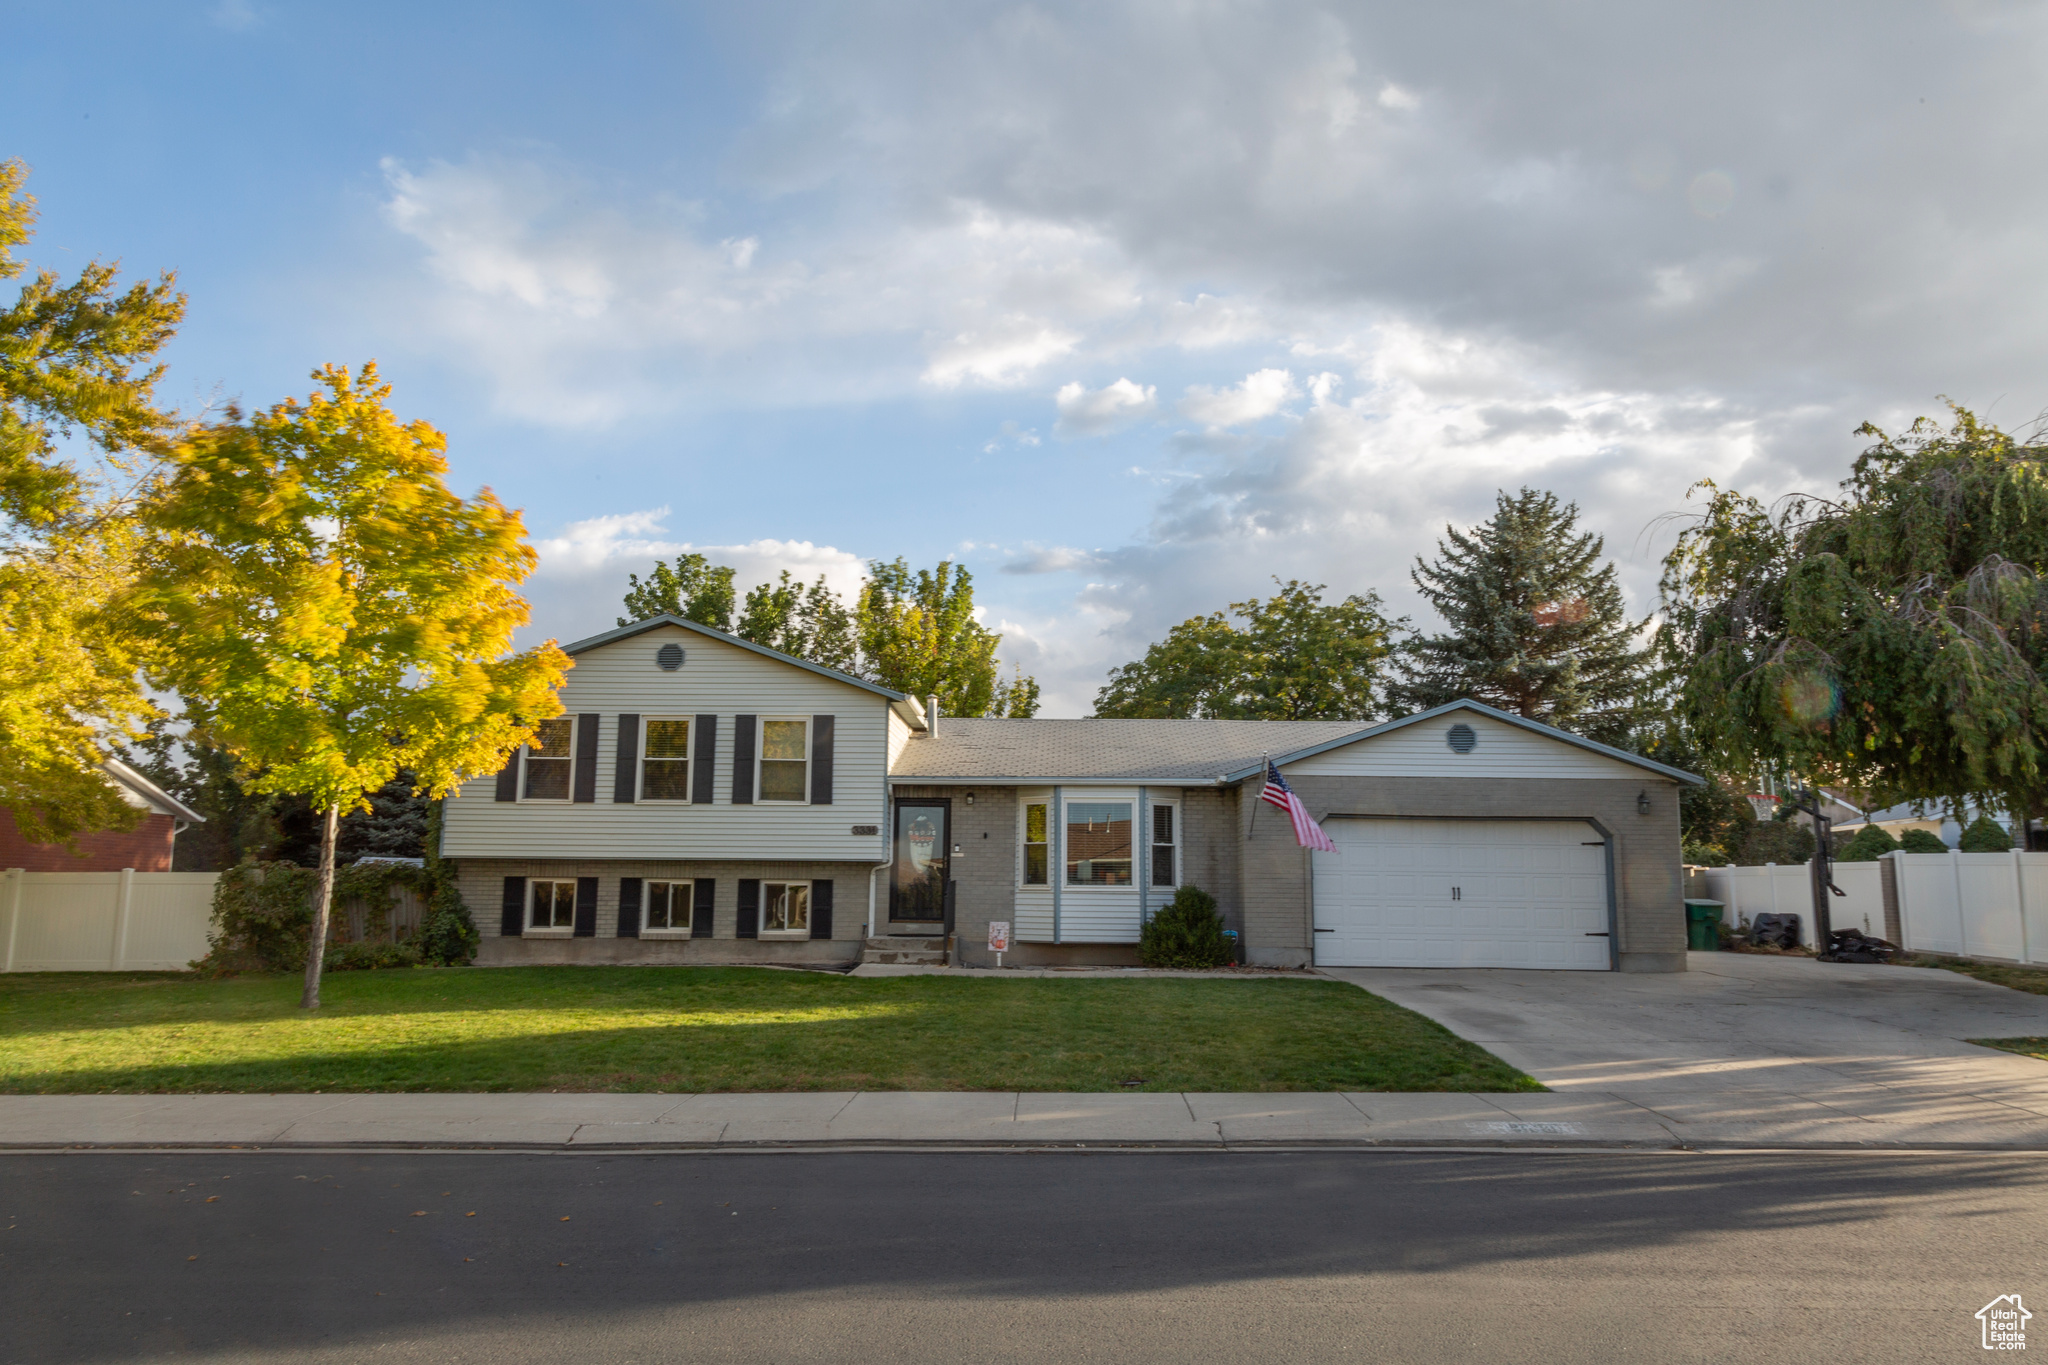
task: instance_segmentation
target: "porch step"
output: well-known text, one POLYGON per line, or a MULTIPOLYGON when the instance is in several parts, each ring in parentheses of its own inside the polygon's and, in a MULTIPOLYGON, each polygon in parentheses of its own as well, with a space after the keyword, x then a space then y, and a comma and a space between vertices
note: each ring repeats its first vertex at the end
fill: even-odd
POLYGON ((861 963, 896 964, 944 966, 947 959, 947 939, 943 937, 884 936, 865 939, 861 963))

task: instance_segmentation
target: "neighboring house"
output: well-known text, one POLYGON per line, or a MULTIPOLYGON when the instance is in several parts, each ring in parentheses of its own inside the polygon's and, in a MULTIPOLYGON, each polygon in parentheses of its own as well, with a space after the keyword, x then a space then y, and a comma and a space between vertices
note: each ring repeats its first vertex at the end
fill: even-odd
POLYGON ((0 867, 49 872, 76 871, 171 871, 175 836, 193 823, 203 823, 204 817, 174 798, 127 764, 110 758, 101 765, 127 804, 145 812, 133 830, 84 832, 75 837, 76 852, 62 844, 35 844, 23 837, 10 812, 0 808, 0 867))
POLYGON ((569 646, 576 663, 560 693, 567 712, 500 774, 470 782, 445 809, 441 854, 454 859, 485 936, 480 962, 670 961, 845 962, 887 942, 954 935, 954 960, 990 966, 989 922, 1012 923, 1008 966, 1134 963, 1141 924, 1184 884, 1213 893, 1253 964, 1684 969, 1677 791, 1690 774, 1465 700, 1386 724, 1175 720, 979 720, 939 718, 917 700, 674 617, 657 617, 569 646), (1296 845, 1285 814, 1257 799, 1270 755, 1341 851, 1312 855, 1296 845))

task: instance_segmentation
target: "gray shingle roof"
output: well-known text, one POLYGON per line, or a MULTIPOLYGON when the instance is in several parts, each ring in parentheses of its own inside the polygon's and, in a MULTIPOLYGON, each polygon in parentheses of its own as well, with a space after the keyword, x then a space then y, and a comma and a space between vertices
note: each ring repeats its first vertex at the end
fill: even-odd
POLYGON ((943 717, 935 737, 911 739, 891 776, 897 782, 1012 779, 1039 782, 1067 779, 1140 779, 1157 782, 1211 782, 1223 773, 1257 764, 1265 753, 1278 756, 1373 728, 1361 721, 1133 720, 972 719, 943 717))

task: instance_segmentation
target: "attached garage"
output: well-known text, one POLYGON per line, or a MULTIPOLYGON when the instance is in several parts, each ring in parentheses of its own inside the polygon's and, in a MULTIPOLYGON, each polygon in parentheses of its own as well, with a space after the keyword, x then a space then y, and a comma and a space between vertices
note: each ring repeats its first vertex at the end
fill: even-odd
POLYGON ((1258 964, 1286 966, 1682 971, 1686 965, 1679 820, 1679 789, 1701 779, 1651 759, 1474 702, 1466 700, 1275 754, 1271 762, 1336 846, 1334 853, 1300 847, 1287 821, 1255 795, 1265 765, 1234 770, 1225 779, 1248 784, 1240 885, 1247 957, 1258 964))
POLYGON ((1314 858, 1314 961, 1321 966, 1478 967, 1608 970, 1611 965, 1612 906, 1605 837, 1585 820, 1514 819, 1333 818, 1324 825, 1339 852, 1314 858))

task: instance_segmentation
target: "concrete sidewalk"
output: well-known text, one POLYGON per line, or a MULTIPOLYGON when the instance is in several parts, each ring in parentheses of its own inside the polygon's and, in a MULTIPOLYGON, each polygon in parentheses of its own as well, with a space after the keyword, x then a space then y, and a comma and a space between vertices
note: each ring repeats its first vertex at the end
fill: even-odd
POLYGON ((1285 1094, 853 1092, 777 1094, 463 1094, 0 1096, 0 1149, 71 1147, 427 1147, 552 1149, 633 1148, 722 1149, 855 1146, 1118 1146, 1217 1149, 1268 1146, 1502 1146, 1930 1148, 2048 1151, 2048 1091, 2006 1097, 2000 1114, 1919 1106, 1862 1115, 1816 1106, 1792 1116, 1775 1106, 1647 1104, 1596 1091, 1540 1094, 1289 1093, 1285 1094))

